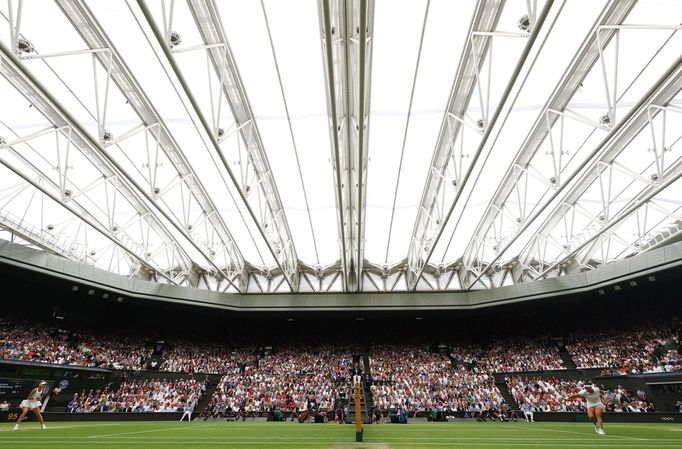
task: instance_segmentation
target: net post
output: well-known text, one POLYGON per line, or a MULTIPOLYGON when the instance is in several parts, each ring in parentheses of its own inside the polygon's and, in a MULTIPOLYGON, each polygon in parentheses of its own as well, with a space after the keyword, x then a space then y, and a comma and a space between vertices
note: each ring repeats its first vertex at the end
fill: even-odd
POLYGON ((363 442, 363 434, 361 412, 361 404, 360 406, 361 398, 361 390, 360 392, 361 385, 358 381, 354 386, 355 390, 354 392, 355 402, 355 417, 356 431, 356 435, 355 442, 363 442))

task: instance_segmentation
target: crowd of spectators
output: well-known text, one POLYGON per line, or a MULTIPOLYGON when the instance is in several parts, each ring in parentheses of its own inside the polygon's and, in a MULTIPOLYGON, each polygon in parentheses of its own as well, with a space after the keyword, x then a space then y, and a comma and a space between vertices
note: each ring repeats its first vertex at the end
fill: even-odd
POLYGON ((511 337, 504 340, 497 340, 487 344, 484 349, 479 349, 479 354, 476 362, 481 370, 491 372, 512 372, 556 370, 565 369, 564 363, 560 356, 556 344, 548 338, 537 338, 511 337))
MULTIPOLYGON (((533 412, 586 412, 585 402, 579 399, 568 401, 567 397, 580 391, 583 387, 575 380, 566 380, 554 378, 527 377, 521 376, 512 376, 506 378, 507 387, 519 407, 524 408, 524 404, 528 404, 533 412)), ((634 394, 629 392, 619 385, 616 389, 607 389, 601 386, 602 399, 607 411, 618 412, 651 412, 656 411, 653 403, 648 402, 644 391, 639 390, 634 394)))
POLYGON ((250 416, 256 413, 276 410, 297 412, 307 408, 307 404, 313 401, 316 407, 328 413, 332 412, 335 398, 348 396, 344 382, 349 375, 352 363, 350 350, 342 347, 321 345, 316 347, 296 346, 283 347, 276 351, 265 354, 258 358, 255 364, 232 369, 223 376, 215 391, 206 411, 207 416, 219 417, 240 414, 250 416))
POLYGON ((679 347, 678 335, 672 329, 661 326, 651 326, 647 325, 627 331, 604 331, 578 334, 571 337, 567 345, 567 349, 578 368, 604 368, 603 375, 622 375, 675 371, 682 368, 676 349, 665 352, 660 351, 662 347, 670 346, 679 347))
POLYGON ((675 371, 676 366, 678 370, 682 368, 682 357, 678 349, 667 349, 661 358, 660 361, 664 367, 666 372, 675 371))
POLYGON ((190 378, 172 380, 160 379, 150 379, 126 381, 117 386, 108 385, 100 390, 89 390, 74 394, 73 398, 67 405, 66 411, 70 413, 113 412, 173 412, 184 411, 188 409, 193 410, 199 400, 205 392, 207 382, 190 378))
POLYGON ((190 373, 203 373, 220 374, 230 372, 253 361, 257 349, 252 346, 243 346, 238 349, 229 347, 225 344, 205 342, 193 343, 178 340, 165 343, 163 353, 163 361, 159 368, 162 371, 190 373))
MULTIPOLYGON (((152 351, 151 344, 145 338, 82 330, 60 333, 40 323, 23 321, 8 321, 0 318, 0 359, 4 359, 119 369, 143 369, 152 351)), ((628 331, 605 331, 576 334, 568 338, 566 347, 578 368, 603 368, 605 375, 619 375, 674 371, 682 368, 682 361, 678 352, 679 342, 677 334, 669 327, 647 325, 628 331)), ((556 345, 548 338, 510 337, 491 341, 484 344, 460 344, 451 348, 450 357, 457 366, 477 367, 482 372, 518 372, 559 370, 565 368, 556 345)), ((178 339, 165 343, 158 370, 189 373, 225 373, 254 362, 256 354, 255 346, 234 346, 213 342, 198 342, 178 339)), ((376 380, 383 380, 386 375, 383 361, 373 373, 376 380)))
POLYGON ((502 409, 505 400, 496 386, 492 375, 474 368, 461 366, 457 368, 452 367, 449 357, 415 346, 377 346, 370 349, 370 367, 373 383, 370 388, 375 405, 382 411, 405 409, 412 414, 423 411, 440 411, 447 412, 454 411, 477 412, 502 409))
POLYGON ((142 368, 149 352, 142 339, 128 337, 108 336, 93 333, 79 332, 65 334, 57 332, 37 323, 24 321, 16 322, 8 322, 0 317, 0 360, 15 360, 79 366, 137 370, 142 368))
MULTIPOLYGON (((348 397, 348 379, 353 368, 350 348, 337 345, 284 345, 273 351, 254 346, 182 340, 168 341, 154 357, 161 360, 160 371, 223 374, 222 378, 210 400, 205 416, 249 415, 277 410, 297 413, 313 404, 324 412, 335 413, 335 403, 348 397)), ((424 411, 459 411, 481 416, 487 411, 500 412, 508 407, 494 382, 493 373, 509 373, 566 369, 556 344, 548 338, 511 337, 479 344, 464 344, 448 347, 447 355, 416 345, 403 344, 371 345, 369 351, 372 399, 379 413, 398 410, 413 414, 424 411)), ((0 359, 133 370, 143 369, 152 353, 152 345, 143 338, 83 331, 60 332, 38 323, 0 319, 0 359)), ((579 368, 603 368, 603 376, 672 371, 682 369, 678 336, 672 330, 662 326, 644 326, 628 331, 602 331, 571 336, 567 341, 566 349, 579 368)), ((204 383, 188 379, 177 381, 135 381, 74 396, 68 407, 73 412, 109 411, 173 411, 193 408, 206 387, 204 383)), ((582 411, 582 401, 564 401, 567 395, 578 390, 574 381, 514 376, 507 378, 508 387, 518 405, 536 411, 582 411)), ((640 395, 617 389, 605 392, 608 410, 633 412, 653 410, 653 405, 640 395)))
MULTIPOLYGON (((34 321, 10 321, 0 318, 0 360, 11 360, 114 369, 137 370, 145 369, 152 352, 153 340, 137 336, 123 335, 80 329, 65 332, 34 321)), ((173 340, 165 344, 160 371, 191 373, 210 373, 219 374, 252 360, 257 349, 253 346, 244 345, 232 350, 227 344, 193 342, 178 340, 173 340)))

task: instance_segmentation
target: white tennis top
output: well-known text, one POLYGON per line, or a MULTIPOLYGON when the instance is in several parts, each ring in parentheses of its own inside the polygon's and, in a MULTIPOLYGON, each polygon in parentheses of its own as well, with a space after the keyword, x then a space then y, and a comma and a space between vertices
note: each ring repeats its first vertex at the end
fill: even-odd
POLYGON ((598 387, 593 386, 590 388, 594 391, 591 393, 584 389, 577 393, 584 397, 587 403, 587 407, 594 407, 603 405, 600 396, 600 391, 598 387))
POLYGON ((44 393, 45 387, 39 386, 31 393, 34 393, 30 395, 29 400, 40 400, 44 393))

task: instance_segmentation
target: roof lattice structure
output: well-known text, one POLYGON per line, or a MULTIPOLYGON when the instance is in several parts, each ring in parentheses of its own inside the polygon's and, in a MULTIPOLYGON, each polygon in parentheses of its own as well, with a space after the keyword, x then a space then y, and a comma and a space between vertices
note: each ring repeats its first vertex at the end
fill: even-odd
POLYGON ((679 240, 682 230, 682 2, 674 0, 364 0, 113 0, 8 0, 0 5, 0 236, 127 276, 229 293, 422 291, 488 289, 585 271, 679 240))

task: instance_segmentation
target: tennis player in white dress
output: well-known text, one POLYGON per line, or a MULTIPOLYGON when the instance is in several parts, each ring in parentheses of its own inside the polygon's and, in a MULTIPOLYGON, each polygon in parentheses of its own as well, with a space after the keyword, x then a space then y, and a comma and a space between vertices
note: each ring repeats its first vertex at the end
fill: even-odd
POLYGON ((26 416, 29 410, 32 410, 41 425, 41 429, 46 429, 40 410, 42 403, 41 401, 46 394, 48 389, 47 382, 41 381, 38 387, 32 389, 27 398, 21 402, 19 407, 23 410, 17 421, 13 429, 15 431, 19 430, 19 424, 26 416))
POLYGON ((605 435, 603 428, 603 421, 602 416, 605 409, 606 408, 602 401, 600 389, 590 383, 585 383, 582 390, 581 390, 576 394, 571 395, 567 397, 567 401, 571 401, 582 397, 586 402, 588 416, 591 422, 593 422, 595 426, 595 432, 599 435, 605 435))

